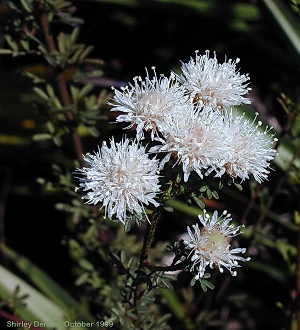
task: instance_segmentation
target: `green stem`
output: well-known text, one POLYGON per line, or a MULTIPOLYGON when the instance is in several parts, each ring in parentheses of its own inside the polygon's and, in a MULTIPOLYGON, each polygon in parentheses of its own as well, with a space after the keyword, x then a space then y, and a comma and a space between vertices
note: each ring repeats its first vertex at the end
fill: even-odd
POLYGON ((144 261, 148 258, 148 256, 151 246, 153 242, 154 236, 159 218, 160 216, 160 212, 155 212, 150 222, 147 223, 147 227, 145 233, 142 249, 140 259, 139 269, 142 269, 144 261))
MULTIPOLYGON (((153 242, 154 236, 159 218, 160 216, 160 211, 156 211, 158 212, 154 212, 150 222, 147 223, 146 231, 145 232, 143 244, 140 257, 139 270, 143 269, 145 267, 144 262, 148 257, 149 252, 152 244, 153 242)), ((138 317, 136 321, 135 322, 136 327, 139 327, 140 323, 138 308, 139 306, 139 301, 142 295, 142 291, 143 289, 140 284, 135 287, 134 294, 134 305, 136 310, 136 314, 138 317)))

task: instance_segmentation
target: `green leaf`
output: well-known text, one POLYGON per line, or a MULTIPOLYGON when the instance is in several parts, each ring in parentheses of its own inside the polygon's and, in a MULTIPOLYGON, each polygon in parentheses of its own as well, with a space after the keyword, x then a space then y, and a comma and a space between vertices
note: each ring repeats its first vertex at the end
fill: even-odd
POLYGON ((23 73, 22 71, 22 75, 23 75, 31 79, 32 79, 33 83, 35 84, 44 83, 45 81, 45 79, 41 78, 40 77, 33 74, 29 72, 24 71, 23 73))
POLYGON ((76 279, 75 284, 78 286, 82 285, 86 283, 87 283, 87 282, 89 278, 89 274, 90 273, 86 272, 82 274, 76 279))
POLYGON ((78 262, 79 266, 83 268, 84 270, 93 271, 94 269, 94 267, 92 263, 91 263, 87 260, 82 258, 82 260, 81 258, 78 262))
POLYGON ((181 201, 174 199, 169 199, 169 200, 165 202, 165 205, 169 206, 179 211, 191 216, 197 217, 202 211, 202 210, 197 207, 193 206, 189 206, 185 203, 181 201))
POLYGON ((205 207, 205 203, 199 198, 195 195, 193 195, 191 196, 199 208, 200 207, 202 209, 206 208, 205 207))
POLYGON ((274 17, 284 33, 300 57, 300 22, 287 5, 285 5, 283 1, 277 0, 263 0, 263 1, 270 12, 274 17))
POLYGON ((244 267, 248 267, 259 271, 266 274, 270 277, 278 281, 278 282, 282 282, 282 283, 286 281, 289 275, 282 270, 278 267, 274 266, 264 262, 257 261, 252 259, 252 260, 246 263, 245 263, 244 267))
POLYGON ((25 10, 29 13, 31 13, 33 11, 32 4, 30 0, 21 0, 22 5, 25 10))
POLYGON ((26 300, 26 307, 22 308, 16 310, 16 314, 22 318, 26 318, 26 320, 32 322, 37 321, 48 323, 56 323, 62 325, 62 329, 67 329, 63 325, 63 323, 66 317, 66 312, 62 308, 57 305, 44 295, 39 292, 34 288, 8 270, 2 266, 0 266, 0 295, 3 299, 13 292, 18 285, 20 289, 20 294, 28 294, 29 296, 26 300))
POLYGON ((282 141, 278 147, 277 150, 278 154, 275 158, 274 162, 278 167, 284 171, 288 170, 292 164, 298 168, 300 168, 300 159, 298 156, 295 160, 294 154, 295 155, 297 150, 296 149, 290 142, 286 141, 282 141))
POLYGON ((295 257, 297 254, 297 248, 284 240, 280 239, 277 239, 275 243, 278 250, 282 255, 285 261, 289 263, 290 263, 290 261, 291 257, 295 257))
POLYGON ((70 86, 70 90, 73 102, 76 102, 77 99, 79 99, 79 89, 76 87, 72 85, 70 86))
POLYGON ((126 221, 124 227, 125 232, 129 232, 131 228, 131 223, 130 219, 126 221))
POLYGON ((0 54, 3 55, 9 55, 13 54, 13 51, 9 49, 6 49, 0 48, 0 54))
POLYGON ((51 135, 47 133, 37 133, 39 134, 34 134, 32 137, 33 141, 41 141, 48 140, 52 139, 52 135, 51 135))
POLYGON ((91 64, 97 66, 101 66, 105 64, 103 60, 102 59, 86 58, 83 60, 81 60, 85 63, 91 64))
POLYGON ((165 206, 164 204, 164 210, 170 213, 171 213, 175 210, 171 207, 169 206, 165 206))
POLYGON ((213 195, 212 194, 211 190, 208 188, 206 192, 208 200, 209 199, 211 199, 213 195))
POLYGON ((205 192, 208 188, 208 186, 206 185, 204 186, 202 186, 199 190, 199 192, 205 192))
POLYGON ((80 29, 79 28, 75 28, 70 36, 70 42, 71 44, 75 44, 75 42, 76 42, 78 38, 80 33, 80 29))
POLYGON ((167 280, 163 278, 162 277, 161 281, 164 286, 165 287, 172 291, 173 291, 173 286, 170 282, 170 281, 167 280))
POLYGON ((29 50, 30 52, 30 46, 28 41, 26 40, 20 40, 20 43, 24 49, 24 50, 28 52, 29 50))
POLYGON ((51 54, 47 54, 47 49, 42 46, 39 46, 38 49, 41 50, 42 53, 44 53, 44 57, 49 64, 53 67, 57 67, 58 63, 59 64, 55 57, 51 54))
POLYGON ((206 289, 206 290, 203 291, 207 291, 207 287, 208 288, 212 290, 214 289, 214 287, 213 283, 210 282, 204 279, 203 280, 202 278, 200 282, 202 289, 204 285, 206 289))
MULTIPOLYGON (((1 251, 14 262, 15 266, 27 276, 34 285, 50 299, 56 304, 62 308, 65 313, 70 312, 72 309, 77 317, 90 322, 95 322, 95 321, 85 308, 84 308, 66 291, 62 288, 55 282, 43 271, 29 260, 29 259, 22 256, 10 248, 4 245, 1 245, 1 251)), ((0 275, 0 287, 1 285, 2 279, 0 275)))
POLYGON ((78 98, 82 98, 92 91, 94 87, 93 83, 90 82, 86 84, 80 91, 78 95, 78 98))
POLYGON ((163 296, 167 303, 167 305, 172 312, 175 316, 176 318, 180 320, 185 318, 186 316, 186 312, 184 307, 178 298, 176 294, 172 291, 171 290, 162 288, 160 291, 161 295, 163 296))
POLYGON ((46 124, 48 131, 52 134, 55 132, 55 128, 52 122, 48 121, 46 124))
POLYGON ((213 190, 212 192, 211 190, 212 195, 214 198, 215 199, 219 199, 219 195, 218 195, 217 191, 213 190))
POLYGON ((190 286, 194 286, 197 280, 196 280, 195 276, 191 279, 190 284, 190 286))
POLYGON ((62 145, 62 139, 60 135, 56 135, 52 137, 53 141, 56 146, 61 147, 62 145))
POLYGON ((18 52, 19 48, 17 43, 14 41, 10 35, 5 35, 5 39, 8 44, 11 48, 12 50, 18 52))
POLYGON ((94 48, 94 46, 87 46, 83 52, 81 54, 79 60, 81 61, 85 59, 92 51, 94 48))
POLYGON ((236 182, 233 182, 236 188, 240 191, 244 190, 243 189, 242 185, 236 182))
POLYGON ((46 90, 48 94, 51 98, 55 98, 56 97, 55 92, 52 86, 48 84, 46 86, 46 90))
POLYGON ((36 94, 42 99, 48 102, 49 101, 49 97, 42 89, 38 87, 34 87, 33 89, 36 94))

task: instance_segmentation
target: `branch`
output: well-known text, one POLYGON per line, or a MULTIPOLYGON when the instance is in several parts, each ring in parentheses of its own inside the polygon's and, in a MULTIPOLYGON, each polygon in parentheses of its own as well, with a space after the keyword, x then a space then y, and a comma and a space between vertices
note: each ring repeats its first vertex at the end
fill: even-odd
MULTIPOLYGON (((50 24, 42 0, 36 0, 39 4, 39 8, 41 12, 41 16, 40 18, 42 30, 47 47, 50 53, 58 52, 55 41, 50 29, 50 24)), ((69 92, 67 83, 65 77, 62 72, 57 75, 57 82, 60 95, 62 102, 64 106, 68 106, 72 104, 71 98, 69 92)), ((74 129, 72 135, 74 146, 75 153, 78 160, 83 167, 84 164, 83 158, 82 156, 84 152, 83 150, 81 138, 76 129, 74 129)), ((66 117, 70 122, 74 121, 74 116, 71 112, 67 112, 66 117)), ((72 110, 75 111, 75 109, 72 110)))

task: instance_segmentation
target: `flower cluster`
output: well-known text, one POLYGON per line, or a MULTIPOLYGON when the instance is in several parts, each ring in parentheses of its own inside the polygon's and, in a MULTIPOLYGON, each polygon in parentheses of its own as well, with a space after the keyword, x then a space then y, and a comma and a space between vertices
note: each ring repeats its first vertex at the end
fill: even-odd
POLYGON ((181 107, 184 106, 186 99, 185 90, 176 79, 174 74, 171 74, 170 78, 163 76, 157 77, 155 70, 155 67, 152 67, 154 74, 154 78, 150 80, 148 72, 144 81, 141 77, 134 77, 134 84, 130 84, 123 88, 121 92, 113 88, 115 92, 114 102, 109 104, 113 106, 113 111, 124 112, 125 114, 117 116, 117 122, 129 122, 130 124, 126 129, 135 127, 138 141, 144 137, 144 131, 151 131, 151 136, 153 140, 161 124, 168 115, 181 111, 181 107))
POLYGON ((125 224, 129 215, 132 214, 141 219, 146 216, 144 206, 150 203, 156 207, 160 205, 154 199, 160 191, 159 178, 157 174, 158 168, 158 160, 154 158, 150 159, 144 148, 138 142, 125 139, 116 144, 113 138, 110 142, 110 149, 104 141, 101 148, 99 147, 97 152, 84 156, 84 160, 87 166, 82 168, 77 168, 76 173, 84 176, 79 178, 80 182, 80 186, 83 190, 88 192, 83 198, 88 200, 87 204, 95 204, 102 203, 105 213, 111 220, 116 219, 125 224))
POLYGON ((195 171, 201 178, 212 173, 217 177, 227 174, 234 180, 239 178, 241 182, 247 179, 252 175, 259 183, 268 178, 270 161, 275 157, 276 152, 272 147, 274 139, 268 127, 264 130, 260 130, 261 123, 255 124, 255 120, 250 121, 233 111, 231 107, 237 105, 251 103, 245 96, 250 89, 248 75, 240 74, 236 67, 239 60, 229 60, 219 65, 216 56, 210 59, 208 50, 202 57, 196 51, 196 58, 192 59, 187 63, 182 63, 181 74, 171 73, 169 78, 162 76, 158 77, 154 69, 154 77, 150 78, 148 73, 144 81, 141 77, 134 78, 134 84, 130 84, 121 91, 115 90, 115 94, 111 102, 112 110, 124 113, 117 116, 117 122, 129 122, 128 128, 135 128, 138 141, 143 138, 145 130, 151 132, 151 140, 158 142, 149 151, 153 153, 166 153, 160 164, 162 170, 171 157, 175 159, 175 164, 181 164, 184 175, 184 181, 188 181, 191 172, 195 171))
POLYGON ((197 224, 192 226, 193 228, 193 232, 188 226, 187 228, 190 239, 184 243, 191 249, 190 255, 192 263, 191 270, 192 272, 196 272, 196 280, 204 276, 207 265, 211 268, 218 267, 221 273, 223 272, 223 267, 229 270, 232 275, 236 277, 237 273, 234 268, 241 266, 237 263, 243 260, 243 262, 251 260, 237 255, 238 254, 244 254, 247 250, 244 248, 231 248, 230 242, 232 238, 239 234, 241 226, 235 226, 231 223, 232 219, 230 214, 228 214, 225 210, 219 218, 217 210, 213 213, 212 217, 204 211, 204 216, 200 215, 198 217, 203 227, 201 230, 197 224))
POLYGON ((126 139, 119 144, 111 140, 111 149, 104 144, 98 152, 84 158, 88 167, 77 169, 77 173, 83 174, 80 185, 88 194, 82 198, 88 199, 87 203, 95 204, 102 203, 107 216, 125 223, 128 213, 136 214, 140 219, 145 212, 144 205, 159 205, 154 199, 160 191, 158 171, 164 169, 169 160, 173 158, 173 164, 182 166, 185 183, 189 180, 190 174, 194 171, 201 178, 212 173, 216 177, 221 177, 226 174, 234 180, 244 181, 252 176, 260 183, 268 177, 270 163, 276 153, 272 146, 274 139, 268 127, 261 131, 261 121, 256 124, 257 114, 253 121, 246 120, 243 115, 239 115, 230 107, 251 102, 244 96, 249 90, 249 76, 240 74, 235 65, 240 61, 229 60, 219 64, 215 55, 210 59, 208 50, 202 57, 196 51, 196 59, 191 58, 188 63, 182 63, 181 74, 170 73, 170 77, 158 76, 153 68, 153 79, 148 73, 144 81, 141 77, 134 78, 134 82, 120 90, 115 90, 115 94, 110 103, 113 111, 122 112, 116 117, 117 122, 129 122, 128 128, 136 129, 136 140, 132 144, 126 139), (151 143, 149 151, 150 156, 140 142, 149 130, 151 143), (164 154, 159 163, 153 154, 164 154))
MULTIPOLYGON (((270 164, 276 153, 272 143, 276 140, 270 132, 271 128, 262 128, 262 123, 257 120, 258 113, 252 121, 237 113, 232 107, 251 102, 246 96, 250 89, 248 75, 241 74, 236 66, 240 60, 227 60, 223 63, 218 63, 215 53, 211 59, 208 50, 202 57, 196 51, 196 58, 182 64, 180 75, 172 72, 169 77, 157 75, 154 66, 152 78, 146 69, 146 78, 135 77, 132 82, 119 90, 114 89, 114 95, 110 102, 113 111, 117 112, 116 121, 129 123, 126 129, 136 130, 136 139, 132 141, 124 137, 120 143, 110 140, 110 147, 104 142, 97 152, 84 156, 85 166, 77 169, 75 173, 79 176, 80 188, 88 193, 82 197, 89 204, 100 204, 108 218, 114 221, 120 221, 126 227, 134 216, 137 220, 148 219, 146 208, 160 206, 159 195, 163 196, 159 173, 171 173, 163 170, 170 166, 178 166, 182 168, 184 182, 191 180, 191 173, 195 172, 201 179, 211 174, 218 178, 226 175, 233 180, 243 181, 253 176, 256 181, 260 183, 268 177, 270 164), (141 141, 148 139, 148 145, 144 146, 141 141)), ((236 275, 235 268, 240 267, 239 263, 250 260, 239 255, 246 252, 245 248, 231 248, 231 239, 239 234, 241 226, 235 227, 231 222, 231 215, 224 211, 220 217, 216 210, 211 217, 204 211, 204 216, 198 215, 203 228, 197 224, 187 228, 188 239, 185 243, 185 248, 189 250, 190 271, 195 274, 195 280, 204 278, 206 267, 217 268, 222 272, 225 267, 232 275, 236 275)), ((165 182, 170 178, 164 178, 165 182)))
POLYGON ((236 70, 236 65, 240 60, 233 61, 230 59, 226 62, 219 64, 214 52, 214 58, 209 58, 209 51, 206 51, 205 55, 199 56, 197 50, 195 61, 192 57, 188 63, 182 63, 182 74, 177 76, 179 80, 185 87, 195 103, 199 104, 202 108, 206 107, 224 109, 224 107, 228 107, 237 105, 250 103, 250 100, 243 96, 251 89, 247 87, 249 79, 249 75, 242 75, 236 70))

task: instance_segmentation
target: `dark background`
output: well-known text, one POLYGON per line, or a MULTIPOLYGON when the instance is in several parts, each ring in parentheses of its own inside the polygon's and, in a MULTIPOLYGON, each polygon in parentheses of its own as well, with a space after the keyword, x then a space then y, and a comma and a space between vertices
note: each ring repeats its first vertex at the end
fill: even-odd
MULTIPOLYGON (((299 59, 279 28, 277 23, 269 13, 261 1, 196 1, 204 5, 196 9, 184 4, 159 2, 150 0, 140 1, 135 6, 125 0, 121 5, 99 1, 73 1, 78 9, 75 14, 85 20, 80 38, 87 45, 91 44, 95 46, 92 56, 105 59, 104 78, 98 82, 99 89, 108 82, 104 79, 113 79, 116 85, 129 82, 136 75, 145 76, 145 67, 155 66, 158 73, 169 74, 170 70, 178 70, 181 61, 187 62, 198 49, 202 55, 206 50, 216 51, 219 60, 240 58, 241 73, 250 73, 253 104, 251 110, 261 112, 266 120, 273 118, 278 128, 282 126, 285 116, 276 98, 283 92, 292 97, 296 94, 299 84, 299 59)), ((51 163, 60 157, 59 151, 51 145, 30 143, 31 134, 39 131, 42 121, 31 106, 33 98, 29 81, 19 73, 27 67, 41 64, 37 58, 13 58, 0 56, 0 179, 1 237, 9 245, 36 263, 63 286, 73 290, 73 278, 67 250, 61 243, 68 234, 65 223, 65 214, 54 209, 54 204, 66 197, 41 193, 40 187, 36 182, 37 177, 52 179, 51 163)), ((281 283, 264 274, 258 274, 249 268, 246 280, 241 285, 241 290, 248 290, 260 303, 259 308, 253 309, 253 315, 258 329, 280 329, 288 329, 287 317, 276 309, 275 302, 282 301, 287 304, 292 304, 288 292, 294 287, 287 274, 281 283)), ((222 201, 230 209, 236 207, 236 214, 242 213, 244 207, 224 194, 222 201)), ((289 205, 292 209, 297 202, 291 198, 278 201, 277 207, 279 212, 289 205)), ((273 263, 287 272, 281 256, 274 254, 271 259, 273 263)), ((281 174, 280 170, 271 176, 275 180, 281 174)), ((4 29, 5 13, 2 17, 2 35, 4 29)), ((163 238, 168 229, 161 227, 163 238)), ((249 190, 246 185, 244 194, 248 196, 249 190)), ((87 149, 93 147, 86 142, 87 149)), ((100 139, 106 139, 105 133, 100 139)), ((9 262, 3 258, 2 263, 9 262)))

